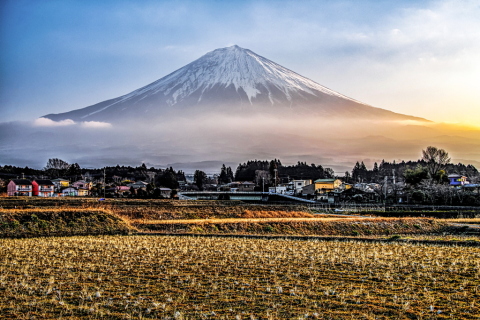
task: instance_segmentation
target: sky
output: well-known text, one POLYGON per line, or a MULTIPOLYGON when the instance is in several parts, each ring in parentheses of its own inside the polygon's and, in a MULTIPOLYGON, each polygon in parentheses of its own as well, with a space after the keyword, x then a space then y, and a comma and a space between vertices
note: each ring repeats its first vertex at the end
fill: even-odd
POLYGON ((370 105, 439 122, 455 123, 480 127, 480 1, 357 1, 181 1, 150 1, 0 0, 0 121, 33 120, 46 114, 64 112, 84 107, 125 94, 150 83, 182 67, 210 51, 235 44, 248 49, 338 92, 370 105))

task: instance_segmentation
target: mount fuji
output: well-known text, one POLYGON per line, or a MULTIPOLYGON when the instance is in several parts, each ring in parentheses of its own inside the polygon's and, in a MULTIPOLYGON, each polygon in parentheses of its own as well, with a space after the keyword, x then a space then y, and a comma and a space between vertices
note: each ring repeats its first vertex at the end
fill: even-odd
POLYGON ((95 104, 84 108, 57 114, 48 114, 43 117, 56 121, 69 119, 75 121, 98 121, 114 123, 123 121, 164 119, 170 115, 186 114, 191 115, 200 114, 204 115, 209 113, 235 115, 258 114, 279 116, 293 114, 297 115, 316 116, 324 118, 359 118, 373 120, 414 120, 427 121, 424 119, 396 113, 367 105, 329 89, 249 50, 235 45, 233 46, 214 50, 187 65, 152 83, 122 96, 95 104))
POLYGON ((451 152, 459 162, 467 162, 480 165, 480 135, 478 130, 467 130, 373 107, 338 93, 250 51, 235 45, 210 52, 180 69, 148 85, 122 96, 80 109, 58 114, 50 114, 30 122, 0 123, 0 163, 40 167, 50 158, 61 158, 71 163, 94 167, 116 164, 137 164, 142 162, 150 166, 175 168, 190 172, 200 169, 214 174, 224 164, 234 167, 239 163, 252 159, 280 159, 285 163, 309 162, 331 167, 337 172, 349 171, 356 161, 364 160, 366 164, 383 159, 417 159, 421 150, 432 143, 451 152))

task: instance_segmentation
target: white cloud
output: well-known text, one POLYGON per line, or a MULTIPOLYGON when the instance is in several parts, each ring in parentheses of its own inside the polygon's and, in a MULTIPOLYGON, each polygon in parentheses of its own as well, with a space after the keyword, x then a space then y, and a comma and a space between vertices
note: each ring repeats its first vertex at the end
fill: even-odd
POLYGON ((53 127, 60 126, 66 126, 73 125, 76 123, 72 120, 71 119, 67 119, 59 121, 54 121, 50 119, 41 117, 34 120, 34 125, 37 126, 53 127))
POLYGON ((94 121, 84 121, 86 122, 82 122, 81 125, 82 127, 91 128, 110 128, 112 127, 111 123, 94 121))
POLYGON ((112 124, 111 123, 95 121, 85 121, 80 123, 76 123, 76 122, 70 119, 60 120, 62 121, 56 121, 46 118, 41 117, 33 121, 34 126, 49 127, 61 127, 74 125, 79 126, 85 128, 111 128, 112 124))

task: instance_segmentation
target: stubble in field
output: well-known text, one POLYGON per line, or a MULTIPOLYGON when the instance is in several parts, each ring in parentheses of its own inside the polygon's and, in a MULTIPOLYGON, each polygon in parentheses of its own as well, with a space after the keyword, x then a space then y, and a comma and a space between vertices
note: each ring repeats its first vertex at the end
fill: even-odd
POLYGON ((378 244, 338 242, 180 237, 132 236, 106 236, 100 237, 43 238, 31 239, 0 239, 0 300, 1 318, 84 318, 206 319, 303 319, 307 318, 336 319, 437 319, 476 319, 480 313, 480 248, 419 246, 404 244, 378 244))

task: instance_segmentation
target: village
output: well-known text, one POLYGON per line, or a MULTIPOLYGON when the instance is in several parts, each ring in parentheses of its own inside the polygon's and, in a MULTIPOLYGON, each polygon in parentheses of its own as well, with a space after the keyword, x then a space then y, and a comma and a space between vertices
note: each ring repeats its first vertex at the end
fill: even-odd
MULTIPOLYGON (((354 168, 351 175, 347 171, 343 177, 334 177, 327 167, 324 171, 322 167, 300 163, 295 166, 285 167, 275 161, 271 162, 252 161, 239 166, 234 176, 231 168, 222 167, 220 174, 209 175, 199 170, 189 175, 171 168, 166 170, 152 168, 148 169, 144 164, 138 168, 112 167, 91 170, 85 169, 79 170, 73 175, 68 175, 69 171, 55 170, 43 171, 39 179, 35 174, 18 176, 8 179, 4 172, 0 177, 0 185, 7 197, 85 197, 118 198, 169 199, 191 200, 193 199, 263 201, 302 202, 337 204, 343 203, 374 204, 384 203, 395 204, 432 204, 455 205, 476 205, 480 203, 478 173, 473 166, 467 167, 475 169, 470 176, 454 173, 446 175, 439 182, 426 179, 416 180, 416 175, 423 174, 410 169, 392 169, 390 175, 385 175, 381 178, 369 177, 368 170, 363 176, 354 168), (308 178, 298 179, 287 174, 293 168, 308 178), (250 169, 252 180, 235 180, 236 177, 247 177, 250 169), (49 172, 52 176, 63 174, 67 177, 49 178, 49 172), (267 170, 253 170, 259 167, 267 170), (268 198, 264 195, 277 196, 268 198)), ((4 166, 1 171, 5 172, 9 166, 4 166)), ((390 168, 387 163, 380 166, 390 168)), ((362 165, 357 164, 360 169, 362 165)))

